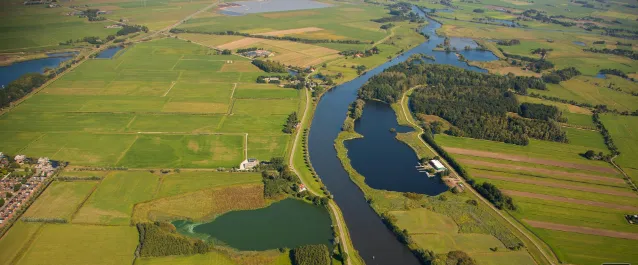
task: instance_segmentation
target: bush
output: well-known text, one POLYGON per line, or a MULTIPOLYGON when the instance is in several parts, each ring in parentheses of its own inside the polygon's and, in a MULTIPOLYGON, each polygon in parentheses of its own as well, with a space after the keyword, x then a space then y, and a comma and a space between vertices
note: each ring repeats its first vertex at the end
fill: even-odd
POLYGON ((301 246, 294 249, 293 248, 294 265, 329 265, 331 261, 328 248, 326 245, 320 244, 318 245, 311 245, 301 246))
POLYGON ((153 223, 139 223, 137 226, 140 236, 140 244, 137 251, 140 257, 151 257, 175 255, 183 255, 202 254, 208 252, 208 245, 200 239, 191 239, 181 235, 176 232, 175 228, 172 224, 164 222, 157 222, 153 223))

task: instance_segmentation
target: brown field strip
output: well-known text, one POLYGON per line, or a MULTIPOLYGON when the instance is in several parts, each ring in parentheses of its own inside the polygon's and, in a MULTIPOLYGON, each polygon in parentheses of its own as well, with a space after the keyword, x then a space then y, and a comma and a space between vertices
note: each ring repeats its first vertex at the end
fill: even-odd
POLYGON ((588 165, 576 163, 565 162, 543 159, 537 158, 533 158, 503 153, 498 153, 483 151, 459 148, 445 147, 445 150, 450 153, 483 157, 507 160, 520 162, 524 162, 548 165, 560 167, 579 169, 589 170, 596 171, 604 173, 610 173, 615 174, 617 173, 614 169, 600 166, 588 165))
POLYGON ((550 175, 564 176, 565 177, 576 180, 590 180, 606 182, 611 183, 623 184, 626 182, 622 179, 609 177, 596 176, 582 173, 573 173, 553 170, 541 168, 528 167, 516 165, 509 165, 497 163, 482 161, 467 159, 457 159, 465 164, 480 166, 485 166, 499 168, 506 168, 510 170, 515 170, 533 172, 550 175))
POLYGON ((584 227, 566 225, 546 222, 523 219, 523 221, 533 227, 554 230, 594 235, 635 240, 638 240, 638 233, 621 232, 609 230, 584 227))
POLYGON ((258 43, 262 41, 262 39, 245 37, 247 38, 245 38, 241 39, 227 43, 218 46, 219 49, 228 49, 232 50, 243 47, 253 44, 258 43))
POLYGON ((276 36, 292 34, 297 34, 302 33, 319 31, 324 30, 324 29, 316 27, 307 27, 303 28, 300 28, 284 30, 273 31, 261 33, 256 34, 256 35, 269 36, 276 36))
POLYGON ((506 181, 527 184, 531 184, 549 187, 560 188, 596 193, 612 195, 624 196, 629 197, 638 198, 638 194, 630 191, 621 191, 608 189, 604 189, 593 187, 580 186, 568 184, 555 183, 546 181, 528 179, 524 179, 512 177, 507 177, 490 175, 480 174, 474 174, 476 177, 506 181))
POLYGON ((611 203, 583 200, 557 196, 541 194, 520 191, 510 190, 501 190, 506 194, 512 196, 516 196, 536 199, 540 199, 560 202, 564 202, 577 204, 584 205, 601 207, 606 208, 619 210, 634 211, 638 211, 638 207, 625 205, 620 205, 611 203))

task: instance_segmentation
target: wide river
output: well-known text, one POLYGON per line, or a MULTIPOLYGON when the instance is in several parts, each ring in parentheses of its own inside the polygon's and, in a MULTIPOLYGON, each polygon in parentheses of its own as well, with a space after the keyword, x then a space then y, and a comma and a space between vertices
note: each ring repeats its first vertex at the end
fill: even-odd
MULTIPOLYGON (((395 236, 383 223, 366 201, 362 192, 350 179, 348 174, 343 168, 334 148, 334 141, 340 132, 349 104, 356 99, 358 89, 371 77, 394 65, 404 61, 413 54, 427 54, 435 57, 437 61, 427 63, 446 64, 481 72, 487 71, 459 61, 456 54, 432 51, 437 45, 443 43, 444 38, 436 35, 436 29, 440 28, 441 24, 426 17, 428 24, 421 31, 429 36, 429 40, 382 65, 353 80, 338 86, 327 92, 318 103, 309 136, 309 150, 312 164, 323 182, 334 196, 335 201, 342 211, 355 247, 367 264, 394 265, 419 265, 419 261, 395 236)), ((442 191, 440 184, 416 179, 416 177, 428 178, 424 175, 417 175, 415 167, 417 159, 413 151, 406 145, 393 139, 388 127, 396 126, 395 115, 389 106, 381 104, 367 104, 362 118, 355 126, 356 130, 364 135, 376 139, 367 141, 363 139, 356 140, 346 143, 354 168, 365 176, 367 184, 377 189, 404 191, 414 191, 434 196, 442 191), (383 168, 390 168, 393 174, 385 177, 397 179, 389 180, 382 179, 389 170, 379 171, 383 168), (416 183, 433 186, 423 187, 411 187, 416 183)), ((468 60, 479 61, 489 61, 497 59, 491 52, 479 51, 463 51, 465 45, 476 46, 470 39, 452 38, 451 42, 468 60)), ((415 12, 425 17, 424 13, 413 7, 415 12)), ((397 126, 400 132, 406 130, 397 126)))

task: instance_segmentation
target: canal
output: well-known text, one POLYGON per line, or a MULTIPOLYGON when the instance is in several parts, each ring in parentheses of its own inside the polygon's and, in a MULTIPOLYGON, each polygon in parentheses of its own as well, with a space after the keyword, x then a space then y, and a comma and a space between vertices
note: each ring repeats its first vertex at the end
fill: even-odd
MULTIPOLYGON (((444 42, 444 38, 435 34, 441 24, 426 17, 428 23, 421 31, 431 38, 425 42, 382 65, 353 80, 338 86, 324 94, 317 106, 309 136, 309 151, 312 164, 323 182, 334 196, 335 201, 342 211, 355 248, 368 265, 413 265, 420 264, 416 257, 395 236, 383 223, 366 201, 362 192, 350 179, 348 174, 343 168, 334 148, 334 141, 340 132, 349 104, 357 98, 357 91, 369 78, 392 66, 404 61, 412 55, 420 53, 434 56, 436 60, 428 63, 446 64, 480 72, 487 71, 460 61, 454 53, 432 51, 436 46, 444 42)), ((416 156, 412 150, 404 144, 394 140, 390 141, 387 135, 383 137, 384 147, 379 147, 375 141, 361 140, 346 144, 352 161, 366 161, 362 163, 352 162, 357 171, 370 174, 378 164, 391 167, 396 176, 404 174, 413 174, 416 156), (385 148, 399 149, 402 155, 396 156, 390 152, 385 152, 385 148), (402 159, 409 159, 407 163, 402 159), (408 156, 406 152, 412 152, 408 156)), ((372 137, 381 132, 390 133, 388 126, 394 126, 389 120, 395 118, 393 111, 388 105, 375 104, 364 108, 364 117, 355 125, 356 130, 372 137)), ((473 50, 466 51, 462 48, 467 45, 476 45, 473 41, 461 38, 452 38, 451 42, 467 60, 482 61, 489 61, 498 59, 492 52, 473 50)), ((377 174, 368 181, 376 181, 373 185, 376 189, 397 190, 411 190, 405 187, 414 184, 410 182, 382 180, 383 175, 377 174)), ((425 187, 416 191, 432 195, 440 192, 439 188, 425 187)), ((413 11, 425 17, 424 13, 413 7, 413 11)), ((396 126, 400 130, 407 130, 396 126)))

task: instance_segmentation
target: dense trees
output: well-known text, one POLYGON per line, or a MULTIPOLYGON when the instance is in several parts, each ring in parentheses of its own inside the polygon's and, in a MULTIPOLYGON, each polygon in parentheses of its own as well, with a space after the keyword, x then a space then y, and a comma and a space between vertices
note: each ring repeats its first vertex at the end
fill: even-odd
POLYGON ((128 35, 129 34, 139 32, 141 31, 147 33, 148 31, 148 27, 139 25, 123 25, 123 28, 119 30, 116 34, 118 36, 128 35))
POLYGON ((191 239, 177 233, 175 228, 172 224, 164 222, 157 222, 153 223, 139 223, 137 226, 139 232, 140 244, 136 252, 136 255, 144 257, 151 257, 175 255, 188 255, 208 252, 209 247, 204 241, 197 239, 191 239))
POLYGON ((37 73, 28 73, 11 82, 6 86, 4 88, 0 88, 0 108, 8 107, 10 103, 21 98, 32 91, 35 88, 39 87, 47 81, 47 76, 37 73))
POLYGON ((288 71, 287 70, 286 66, 280 63, 275 61, 265 60, 253 60, 252 63, 259 68, 264 71, 267 72, 286 73, 288 71))
POLYGON ((544 105, 546 104, 528 103, 526 102, 521 104, 518 112, 522 117, 549 121, 549 120, 553 120, 562 122, 567 121, 561 117, 562 113, 556 106, 544 105))
POLYGON ((570 79, 576 76, 581 75, 581 72, 574 67, 568 67, 563 69, 559 70, 552 71, 552 72, 548 74, 544 74, 542 77, 545 82, 548 83, 558 84, 562 81, 565 81, 570 79))
POLYGON ((294 265, 328 265, 331 263, 329 251, 327 246, 323 244, 316 245, 307 245, 298 247, 292 250, 292 252, 294 259, 294 265))
POLYGON ((298 177, 294 174, 284 162, 284 157, 275 157, 265 164, 260 166, 262 173, 262 180, 264 184, 264 196, 267 198, 277 198, 284 195, 297 193, 293 188, 298 187, 299 181, 298 177))
POLYGON ((288 133, 290 134, 294 132, 298 123, 299 123, 297 112, 292 112, 288 117, 285 124, 284 125, 283 131, 284 133, 288 133))
POLYGON ((501 40, 497 41, 497 44, 500 45, 507 46, 511 46, 520 44, 520 40, 516 39, 513 39, 509 40, 501 40))
MULTIPOLYGON (((532 77, 517 77, 513 75, 504 76, 478 73, 450 66, 416 63, 412 63, 421 59, 416 58, 410 61, 391 67, 384 72, 370 79, 359 91, 360 98, 381 100, 388 103, 395 103, 409 87, 427 84, 415 90, 411 98, 411 105, 414 112, 430 115, 436 115, 445 119, 460 130, 462 134, 469 137, 499 141, 523 145, 529 144, 528 137, 561 142, 567 142, 566 135, 555 122, 544 120, 525 119, 514 117, 507 117, 506 112, 519 112, 519 104, 510 88, 524 95, 528 88, 536 88, 545 89, 545 85, 541 79, 532 77)), ((460 134, 458 130, 450 131, 451 133, 460 134)))
POLYGON ((513 202, 512 198, 502 193, 497 187, 492 184, 487 182, 483 182, 482 184, 478 185, 474 185, 475 190, 481 194, 485 198, 489 200, 493 205, 499 209, 503 209, 516 210, 516 207, 513 202))

